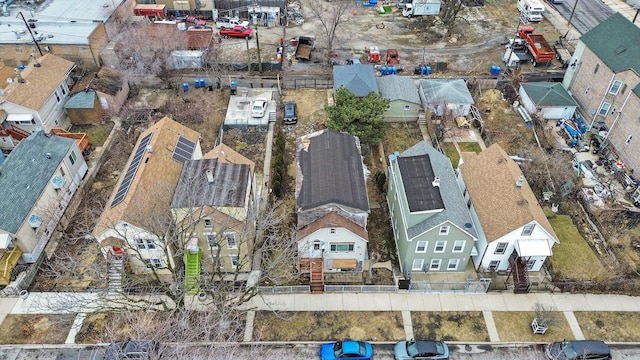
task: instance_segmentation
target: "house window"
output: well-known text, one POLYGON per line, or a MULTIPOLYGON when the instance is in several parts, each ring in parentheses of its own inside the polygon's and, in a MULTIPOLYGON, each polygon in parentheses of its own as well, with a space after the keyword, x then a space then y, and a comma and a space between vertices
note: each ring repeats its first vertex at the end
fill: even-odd
POLYGON ((459 253, 462 252, 466 243, 466 241, 464 240, 456 240, 454 243, 453 250, 451 250, 455 253, 459 253))
POLYGON ((471 199, 470 197, 467 202, 467 206, 470 210, 472 204, 471 199))
POLYGON ((618 80, 615 80, 612 84, 610 89, 609 90, 609 94, 616 95, 617 95, 622 85, 622 81, 618 80))
POLYGON ((35 120, 33 119, 29 120, 25 120, 11 121, 18 125, 35 125, 35 120))
POLYGON ((597 73, 597 72, 599 68, 599 64, 596 64, 594 71, 594 74, 597 73))
POLYGON ((137 238, 137 236, 134 240, 136 245, 139 250, 151 250, 156 249, 156 246, 153 240, 154 239, 141 238, 137 238))
POLYGON ((336 235, 337 232, 335 228, 331 228, 330 230, 329 228, 329 234, 332 235, 336 235))
POLYGON ((611 106, 611 104, 604 102, 601 106, 598 112, 598 115, 602 116, 606 116, 611 106))
POLYGON ((411 106, 409 105, 405 105, 404 108, 404 110, 409 111, 407 110, 411 110, 411 106))
POLYGON ((446 241, 437 241, 435 245, 434 252, 437 253, 443 253, 445 250, 446 245, 446 241))
POLYGON ((626 144, 628 145, 632 139, 634 137, 631 135, 629 135, 625 141, 626 144))
POLYGON ((439 231, 439 235, 448 235, 450 227, 448 226, 441 226, 439 231))
POLYGON ((426 253, 427 243, 427 241, 418 241, 416 244, 416 248, 415 252, 418 253, 426 253))
POLYGON ((528 224, 523 227, 522 236, 528 236, 532 235, 533 231, 535 227, 535 224, 528 224))
POLYGON ((430 265, 430 270, 439 270, 440 268, 441 263, 441 259, 432 259, 430 265))
POLYGON ((65 175, 65 173, 62 167, 61 166, 60 171, 61 177, 64 177, 65 175))
POLYGON ((459 259, 449 259, 447 267, 447 270, 457 270, 457 268, 459 264, 459 259))
POLYGON ((590 87, 586 87, 585 92, 584 90, 584 95, 587 95, 589 93, 590 89, 590 87))
POLYGON ((239 258, 237 254, 232 254, 231 256, 230 254, 230 259, 231 267, 235 269, 236 268, 238 267, 239 263, 239 258))
POLYGON ((489 270, 495 270, 499 267, 500 263, 500 261, 498 260, 492 260, 489 265, 489 270))
POLYGON ((54 96, 55 96, 58 103, 60 103, 61 99, 59 94, 58 91, 54 91, 54 96))
POLYGON ((203 220, 204 224, 204 228, 207 229, 212 229, 212 220, 209 218, 204 218, 203 220))
POLYGON ((413 262, 412 267, 412 271, 422 271, 424 263, 424 259, 414 259, 413 262))
POLYGON ((508 243, 506 242, 501 242, 497 244, 494 254, 504 254, 508 245, 508 243))
POLYGON ((226 240, 227 244, 227 248, 231 249, 236 248, 237 248, 237 244, 235 234, 234 232, 226 232, 224 233, 226 240))
POLYGON ((536 263, 536 260, 528 260, 527 263, 527 268, 528 270, 532 270, 534 267, 536 263))
POLYGON ((147 266, 151 268, 158 268, 162 267, 162 262, 160 259, 156 258, 151 258, 146 260, 147 262, 147 266))
POLYGON ((330 251, 333 252, 353 252, 354 250, 355 244, 353 243, 334 243, 330 244, 330 251))
POLYGON ((75 161, 76 163, 77 157, 77 156, 74 151, 72 151, 69 156, 69 158, 68 156, 70 163, 71 161, 71 165, 74 165, 75 161))
POLYGON ((313 243, 313 250, 320 250, 320 244, 321 246, 320 242, 317 242, 317 241, 313 243))
POLYGON ((207 244, 210 249, 217 249, 218 247, 217 235, 214 231, 214 233, 204 233, 207 244))
POLYGON ((60 89, 63 96, 64 96, 68 93, 67 92, 66 88, 64 84, 60 85, 59 89, 60 89))

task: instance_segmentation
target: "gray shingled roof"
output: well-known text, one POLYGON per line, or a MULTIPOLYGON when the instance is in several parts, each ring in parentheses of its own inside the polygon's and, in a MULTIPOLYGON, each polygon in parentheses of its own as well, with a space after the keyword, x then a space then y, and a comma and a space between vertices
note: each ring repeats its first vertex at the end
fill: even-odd
POLYGON ((428 103, 432 103, 446 101, 447 103, 466 104, 474 104, 474 101, 468 89, 464 80, 460 79, 422 79, 420 82, 420 87, 422 88, 428 103))
POLYGON ((88 90, 86 91, 82 91, 72 94, 69 99, 64 106, 65 109, 91 109, 94 107, 95 95, 95 90, 88 90))
POLYGON ((222 207, 244 207, 247 188, 249 181, 250 166, 245 164, 222 163, 215 159, 202 159, 198 160, 189 160, 184 163, 170 208, 177 208, 207 206, 222 207), (211 171, 212 181, 210 182, 207 175, 207 171, 211 171))
MULTIPOLYGON (((369 211, 369 206, 360 148, 356 145, 357 137, 328 129, 308 136, 309 142, 307 151, 303 148, 298 149, 298 164, 303 178, 297 200, 297 204, 300 209, 306 210, 328 204, 338 204, 365 211, 369 211)), ((305 141, 304 137, 297 142, 305 141)))
POLYGON ((373 65, 365 64, 355 64, 351 65, 343 65, 333 66, 334 91, 343 86, 358 97, 364 97, 370 92, 378 92, 378 85, 376 81, 373 65))
MULTIPOLYGON (((0 188, 3 194, 0 198, 0 229, 15 234, 26 219, 30 214, 31 210, 74 143, 74 140, 55 136, 47 136, 41 131, 37 131, 27 138, 21 141, 0 167, 0 188), (50 159, 46 156, 50 153, 50 159)), ((47 214, 37 214, 42 216, 47 214)))
POLYGON ((543 82, 530 82, 522 83, 521 85, 525 91, 537 106, 579 106, 576 102, 564 88, 561 83, 543 82))
POLYGON ((640 74, 640 28, 620 13, 616 13, 583 35, 580 40, 592 51, 614 72, 618 72, 631 69, 640 74))
MULTIPOLYGON (((467 224, 472 224, 471 218, 463 196, 457 184, 455 176, 450 160, 444 155, 423 141, 422 141, 400 154, 400 157, 407 157, 427 155, 430 160, 434 176, 440 177, 440 193, 444 206, 444 210, 413 226, 407 229, 408 236, 412 238, 447 221, 449 221, 468 233, 472 236, 477 237, 475 228, 471 227, 469 229, 467 224)), ((425 173, 425 181, 432 182, 425 173)), ((400 175, 404 178, 403 174, 400 175)))
POLYGON ((384 98, 391 100, 389 101, 402 100, 420 105, 421 103, 417 87, 413 79, 396 75, 389 75, 377 78, 376 79, 379 90, 384 98))

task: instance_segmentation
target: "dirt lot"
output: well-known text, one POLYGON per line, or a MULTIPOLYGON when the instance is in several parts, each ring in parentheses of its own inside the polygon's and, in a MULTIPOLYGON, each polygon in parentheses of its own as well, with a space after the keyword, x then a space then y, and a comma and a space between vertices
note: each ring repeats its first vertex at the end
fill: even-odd
POLYGON ((71 327, 76 316, 75 314, 55 314, 51 315, 37 314, 8 314, 0 326, 0 344, 6 345, 7 344, 64 344, 71 327))

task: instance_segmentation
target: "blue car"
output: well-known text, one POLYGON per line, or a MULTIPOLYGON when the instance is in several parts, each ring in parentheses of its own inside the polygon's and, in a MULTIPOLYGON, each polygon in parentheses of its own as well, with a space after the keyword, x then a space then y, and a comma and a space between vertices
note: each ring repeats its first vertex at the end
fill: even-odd
POLYGON ((320 349, 320 359, 323 360, 345 359, 360 360, 373 360, 373 349, 370 343, 366 342, 350 340, 345 340, 323 344, 320 349))

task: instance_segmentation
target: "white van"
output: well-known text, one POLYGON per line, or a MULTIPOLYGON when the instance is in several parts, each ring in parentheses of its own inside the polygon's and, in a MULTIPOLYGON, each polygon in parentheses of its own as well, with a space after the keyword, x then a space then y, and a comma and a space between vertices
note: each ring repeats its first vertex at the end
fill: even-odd
POLYGON ((520 12, 525 19, 530 22, 540 22, 543 18, 543 14, 545 10, 544 5, 538 0, 517 0, 517 7, 520 12))

